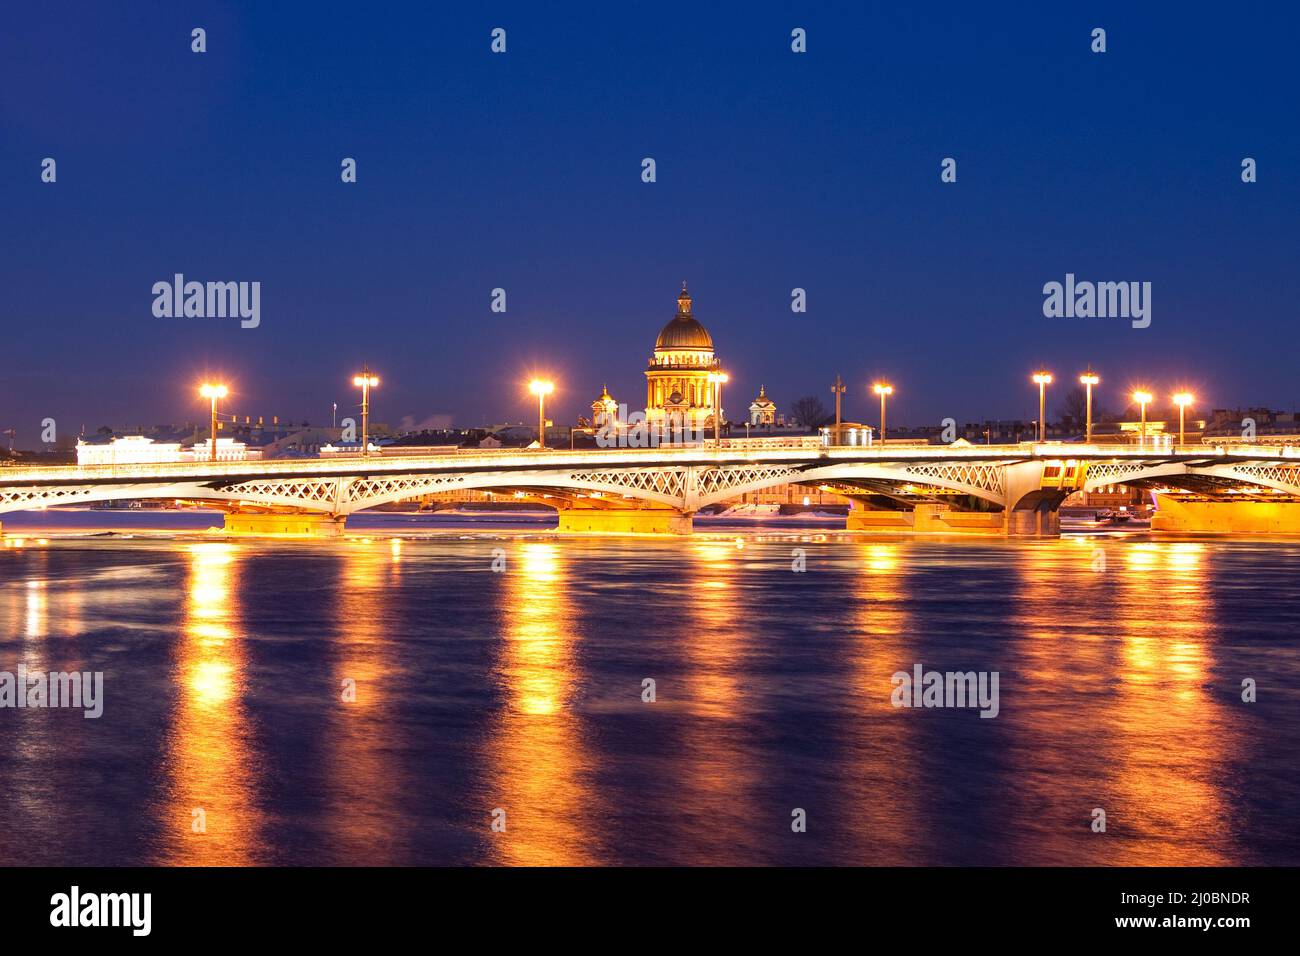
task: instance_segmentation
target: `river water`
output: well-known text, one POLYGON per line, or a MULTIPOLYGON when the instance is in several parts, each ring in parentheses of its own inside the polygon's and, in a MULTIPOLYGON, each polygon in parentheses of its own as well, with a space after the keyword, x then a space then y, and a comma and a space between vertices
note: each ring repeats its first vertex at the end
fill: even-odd
POLYGON ((103 672, 103 716, 86 720, 81 709, 0 709, 0 864, 1300 864, 1300 541, 1077 536, 1048 540, 877 537, 806 529, 727 529, 686 538, 558 537, 541 531, 375 519, 340 541, 229 540, 204 531, 39 537, 32 520, 7 521, 0 556, 0 670, 103 672), (923 670, 998 672, 997 717, 974 708, 895 708, 893 674, 923 670), (1095 809, 1105 810, 1106 832, 1094 832, 1095 809), (1242 701, 1245 680, 1255 681, 1256 701, 1242 701))

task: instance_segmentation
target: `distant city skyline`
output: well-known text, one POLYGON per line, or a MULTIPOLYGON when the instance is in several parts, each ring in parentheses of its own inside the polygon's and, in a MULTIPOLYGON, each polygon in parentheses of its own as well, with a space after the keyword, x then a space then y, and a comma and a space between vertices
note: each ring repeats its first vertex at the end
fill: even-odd
POLYGON ((467 426, 533 420, 527 380, 540 373, 557 383, 546 409, 556 423, 575 421, 607 382, 615 399, 639 407, 650 350, 685 278, 730 379, 724 404, 736 421, 763 384, 782 412, 807 393, 832 406, 830 382, 843 375, 846 419, 875 420, 871 382, 889 378, 891 423, 1037 418, 1031 371, 1043 365, 1058 375, 1049 410, 1087 366, 1099 373, 1098 402, 1115 409, 1135 386, 1195 392, 1200 414, 1220 405, 1295 409, 1298 396, 1287 329, 1300 296, 1294 216, 1300 191, 1291 175, 1300 144, 1290 113, 1292 11, 1254 11, 1248 22, 1183 16, 1114 6, 1079 12, 1030 8, 994 28, 978 8, 935 17, 926 9, 748 7, 746 16, 670 3, 653 17, 591 5, 558 12, 508 5, 486 13, 413 7, 397 18, 322 19, 305 32, 293 10, 220 8, 200 17, 154 2, 117 12, 77 3, 78 35, 97 39, 68 49, 66 11, 22 8, 0 38, 0 104, 6 131, 0 181, 7 233, 0 271, 6 292, 0 427, 31 437, 52 417, 62 433, 124 422, 205 420, 200 381, 227 382, 226 412, 322 422, 359 404, 350 378, 367 362, 382 378, 372 397, 376 422, 467 426), (153 287, 179 273, 200 281, 260 282, 260 320, 254 329, 234 319, 156 317, 153 287), (1045 317, 1044 285, 1071 275, 1095 281, 1150 283, 1149 328, 1118 318, 1045 317), (509 30, 508 53, 489 52, 494 26, 509 30), (190 52, 190 29, 207 29, 207 53, 190 52), (790 51, 791 28, 807 29, 808 53, 790 51), (1089 33, 1106 27, 1108 52, 1091 53, 1089 33), (342 159, 356 158, 357 182, 340 181, 342 159), (57 159, 57 181, 41 182, 43 158, 57 159), (956 158, 956 182, 941 182, 941 160, 956 158), (807 312, 791 312, 792 289, 806 290, 807 312), (1257 160, 1258 182, 1242 182, 1241 162, 1257 160), (656 159, 656 182, 642 182, 642 158, 656 159), (491 311, 496 288, 507 291, 507 312, 491 311))

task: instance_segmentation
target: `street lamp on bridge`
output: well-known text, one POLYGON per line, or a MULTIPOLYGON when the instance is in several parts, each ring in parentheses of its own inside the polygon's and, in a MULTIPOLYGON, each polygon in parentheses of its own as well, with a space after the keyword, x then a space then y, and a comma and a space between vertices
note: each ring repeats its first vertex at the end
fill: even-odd
POLYGON ((1032 381, 1038 385, 1040 394, 1039 433, 1039 441, 1044 443, 1046 434, 1045 415, 1045 387, 1053 382, 1053 375, 1045 370, 1041 370, 1033 374, 1032 381))
POLYGON ((368 456, 369 452, 368 434, 369 390, 379 384, 379 378, 371 373, 367 365, 364 365, 362 373, 354 376, 353 385, 362 389, 362 431, 361 440, 363 456, 368 456))
POLYGON ((1180 391, 1172 396, 1173 400, 1179 407, 1179 444, 1180 448, 1184 444, 1185 412, 1186 406, 1193 403, 1194 397, 1190 392, 1180 391))
POLYGON ((211 409, 210 424, 211 428, 210 451, 210 460, 217 461, 217 450, 216 446, 217 438, 217 415, 216 406, 217 400, 228 396, 228 388, 223 384, 214 384, 204 383, 199 390, 202 397, 210 399, 211 409))
POLYGON ((1078 380, 1086 387, 1086 422, 1085 443, 1091 444, 1092 438, 1092 388, 1100 382, 1099 377, 1090 369, 1082 374, 1078 380))
POLYGON ((846 391, 846 387, 842 381, 841 377, 838 373, 836 379, 830 388, 835 397, 835 426, 833 434, 833 444, 838 445, 842 444, 841 437, 841 405, 842 397, 846 391))
POLYGON ((1132 395, 1132 400, 1139 404, 1141 412, 1140 443, 1140 447, 1145 447, 1146 429, 1146 406, 1153 398, 1152 394, 1144 390, 1135 390, 1132 395))
POLYGON ((721 448, 720 432, 721 418, 721 402, 722 386, 730 379, 728 374, 719 370, 708 374, 708 381, 714 386, 714 409, 715 439, 715 447, 721 448))
POLYGON ((530 392, 538 397, 539 411, 539 431, 538 442, 539 448, 545 448, 545 427, 544 400, 546 395, 551 394, 554 390, 554 383, 546 380, 535 379, 530 382, 529 388, 530 392))
POLYGON ((880 442, 882 446, 886 443, 886 400, 887 396, 892 395, 894 390, 892 384, 883 383, 876 383, 873 387, 874 392, 880 397, 880 417, 881 427, 880 442))

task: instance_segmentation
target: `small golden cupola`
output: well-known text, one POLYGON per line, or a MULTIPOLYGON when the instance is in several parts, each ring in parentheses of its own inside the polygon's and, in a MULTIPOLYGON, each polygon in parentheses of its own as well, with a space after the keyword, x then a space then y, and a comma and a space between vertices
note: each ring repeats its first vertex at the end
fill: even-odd
POLYGON ((613 425, 617 420, 617 403, 608 391, 607 385, 603 385, 601 395, 591 403, 593 426, 598 428, 608 425, 613 425))

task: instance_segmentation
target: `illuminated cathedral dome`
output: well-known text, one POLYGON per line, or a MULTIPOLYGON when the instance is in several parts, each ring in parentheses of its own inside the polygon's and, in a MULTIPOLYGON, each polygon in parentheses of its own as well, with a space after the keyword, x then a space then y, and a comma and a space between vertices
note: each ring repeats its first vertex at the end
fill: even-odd
POLYGON ((713 346, 711 337, 707 331, 692 315, 692 301, 684 283, 678 298, 679 307, 676 316, 666 324, 655 342, 655 350, 694 349, 712 350, 713 346))
POLYGON ((711 336, 692 314, 692 301, 684 282, 679 296, 677 314, 663 329, 657 338, 652 356, 646 370, 647 384, 646 419, 653 422, 673 421, 682 426, 699 427, 713 422, 715 398, 715 385, 709 377, 720 371, 711 336))

